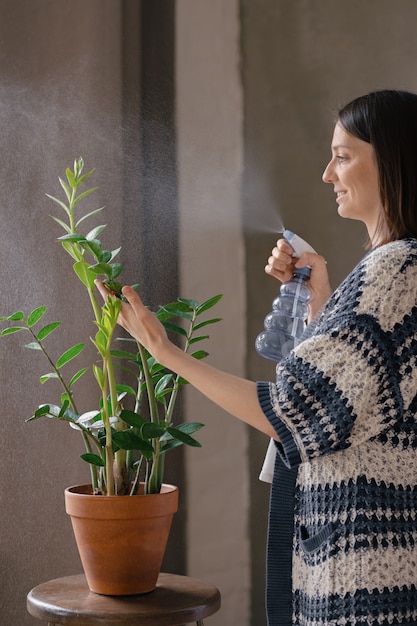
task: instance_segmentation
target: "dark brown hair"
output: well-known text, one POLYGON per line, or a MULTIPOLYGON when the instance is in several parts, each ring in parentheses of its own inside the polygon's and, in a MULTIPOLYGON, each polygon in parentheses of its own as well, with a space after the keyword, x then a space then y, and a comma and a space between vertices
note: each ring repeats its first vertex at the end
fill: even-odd
POLYGON ((347 104, 338 112, 337 120, 348 133, 372 145, 375 152, 379 174, 380 195, 384 211, 378 230, 380 244, 408 237, 417 237, 417 94, 396 90, 379 90, 360 97, 347 104))

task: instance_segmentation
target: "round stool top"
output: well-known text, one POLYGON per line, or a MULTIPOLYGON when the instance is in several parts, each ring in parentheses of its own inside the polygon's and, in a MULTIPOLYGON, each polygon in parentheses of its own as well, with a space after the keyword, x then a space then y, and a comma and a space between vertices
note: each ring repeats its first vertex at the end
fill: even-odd
POLYGON ((202 620, 218 611, 221 603, 219 591, 216 587, 186 576, 164 573, 160 573, 155 591, 146 594, 130 596, 109 596, 99 595, 89 590, 84 574, 55 579, 37 586, 30 591, 27 597, 27 610, 34 617, 45 622, 67 625, 72 624, 79 626, 108 625, 141 626, 176 626, 202 620))

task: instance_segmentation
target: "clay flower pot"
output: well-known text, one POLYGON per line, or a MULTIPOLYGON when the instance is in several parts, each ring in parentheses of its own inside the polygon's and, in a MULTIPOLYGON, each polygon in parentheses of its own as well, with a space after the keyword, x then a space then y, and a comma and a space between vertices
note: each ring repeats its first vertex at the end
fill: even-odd
POLYGON ((70 515, 77 546, 90 591, 105 595, 131 595, 151 592, 155 587, 163 559, 173 517, 178 508, 178 487, 164 484, 159 494, 128 496, 102 496, 92 495, 91 485, 79 485, 65 489, 65 498, 66 512, 70 515))

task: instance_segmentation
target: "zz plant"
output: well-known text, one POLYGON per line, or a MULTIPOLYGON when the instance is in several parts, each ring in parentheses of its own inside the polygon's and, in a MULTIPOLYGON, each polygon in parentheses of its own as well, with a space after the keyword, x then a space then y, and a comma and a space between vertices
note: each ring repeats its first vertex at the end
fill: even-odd
MULTIPOLYGON (((134 495, 143 481, 145 494, 159 493, 163 480, 165 454, 179 445, 201 446, 193 436, 203 425, 197 422, 174 424, 173 419, 175 405, 179 390, 187 381, 164 368, 139 344, 131 338, 115 336, 118 315, 121 307, 120 284, 118 280, 123 266, 115 260, 121 248, 111 251, 105 250, 99 238, 106 225, 98 224, 84 235, 80 232, 86 221, 100 214, 103 208, 88 211, 76 217, 83 200, 97 189, 93 188, 79 191, 95 170, 83 173, 84 163, 81 157, 74 161, 74 169, 66 168, 66 180, 58 178, 65 195, 64 200, 46 194, 63 212, 63 217, 53 218, 65 231, 59 239, 64 249, 72 259, 74 272, 86 289, 91 303, 96 328, 95 335, 91 338, 99 357, 91 366, 99 391, 98 407, 80 415, 76 401, 76 389, 89 367, 84 365, 68 378, 64 374, 67 364, 78 358, 86 346, 79 342, 66 350, 54 361, 47 344, 62 324, 58 321, 45 323, 46 306, 41 306, 26 314, 22 310, 0 318, 5 325, 0 335, 4 337, 20 332, 30 337, 24 347, 42 352, 49 365, 49 371, 40 377, 41 384, 53 379, 59 381, 62 391, 58 403, 46 403, 39 406, 27 421, 50 418, 66 422, 81 433, 86 449, 81 458, 90 465, 93 493, 103 495, 134 495), (103 305, 99 304, 94 282, 100 275, 113 293, 103 305), (133 384, 118 383, 116 374, 132 377, 133 384)), ((184 349, 198 360, 208 355, 203 349, 194 350, 194 345, 208 338, 204 327, 219 322, 220 318, 200 320, 200 316, 214 306, 221 299, 220 294, 200 304, 194 300, 182 298, 163 306, 155 313, 168 330, 178 335, 184 349)))

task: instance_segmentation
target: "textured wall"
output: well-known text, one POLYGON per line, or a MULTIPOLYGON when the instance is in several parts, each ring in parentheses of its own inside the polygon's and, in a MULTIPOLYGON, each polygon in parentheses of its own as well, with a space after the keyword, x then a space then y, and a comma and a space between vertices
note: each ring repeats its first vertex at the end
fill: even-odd
MULTIPOLYGON (((0 0, 0 182, 1 188, 0 211, 1 235, 0 258, 0 315, 43 304, 48 305, 48 321, 62 320, 61 346, 50 342, 56 353, 83 339, 89 344, 88 336, 94 332, 90 322, 91 314, 81 321, 87 303, 83 288, 79 287, 71 269, 71 262, 55 239, 62 233, 49 216, 60 211, 45 196, 45 191, 59 196, 62 191, 57 179, 79 154, 83 155, 87 168, 96 167, 97 172, 93 182, 101 188, 90 206, 108 206, 103 218, 109 226, 104 238, 116 247, 120 240, 120 223, 113 208, 120 206, 120 171, 116 168, 120 160, 120 26, 118 5, 111 0, 60 2, 52 0, 0 0)), ((49 397, 54 401, 57 389, 51 381, 41 388, 37 377, 49 370, 39 353, 20 347, 27 337, 15 335, 0 342, 2 433, 0 447, 0 473, 2 477, 0 493, 0 624, 32 625, 35 621, 26 614, 26 594, 32 586, 53 577, 80 572, 81 567, 72 534, 71 526, 64 509, 63 493, 65 486, 89 479, 88 467, 77 457, 84 451, 80 435, 62 423, 40 422, 29 424, 23 422, 40 403, 49 397)), ((81 404, 88 409, 97 395, 92 391, 84 394, 81 404)))
MULTIPOLYGON (((234 0, 178 0, 177 5, 177 116, 179 183, 181 294, 201 300, 221 292, 225 296, 213 312, 224 319, 218 326, 209 327, 210 341, 207 345, 210 363, 236 374, 244 375, 245 343, 245 310, 243 242, 241 230, 240 201, 242 166, 242 123, 243 117, 239 71, 239 38, 238 3, 234 0)), ((249 573, 247 429, 191 389, 187 389, 187 418, 200 420, 206 424, 199 437, 203 444, 203 449, 187 451, 187 542, 189 574, 212 582, 220 588, 222 595, 222 610, 207 621, 211 624, 244 626, 249 623, 249 573)))

